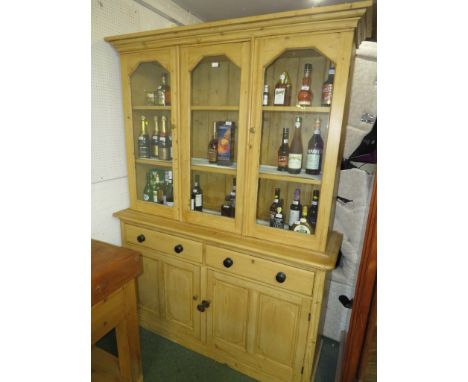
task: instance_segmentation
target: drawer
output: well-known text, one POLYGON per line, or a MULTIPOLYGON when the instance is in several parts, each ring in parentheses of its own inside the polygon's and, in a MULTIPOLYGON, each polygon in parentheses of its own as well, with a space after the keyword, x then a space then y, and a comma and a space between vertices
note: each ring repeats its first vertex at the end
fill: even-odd
POLYGON ((284 289, 309 295, 312 295, 315 275, 313 271, 307 271, 270 261, 243 254, 233 251, 213 246, 206 245, 206 264, 211 267, 219 269, 229 273, 235 274, 253 279, 268 284, 284 289))
POLYGON ((176 257, 200 263, 202 263, 202 243, 188 239, 158 232, 150 229, 129 225, 125 225, 125 238, 127 243, 156 250, 156 251, 176 257))

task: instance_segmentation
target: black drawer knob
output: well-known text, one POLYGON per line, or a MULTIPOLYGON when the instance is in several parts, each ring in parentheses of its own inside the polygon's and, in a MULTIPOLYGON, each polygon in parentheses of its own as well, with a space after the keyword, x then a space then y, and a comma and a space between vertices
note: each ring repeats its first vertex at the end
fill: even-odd
POLYGON ((278 272, 275 277, 277 282, 279 283, 283 283, 286 279, 286 277, 285 273, 281 272, 278 272))
POLYGON ((180 244, 179 244, 174 247, 174 251, 177 253, 181 253, 183 250, 183 246, 180 244))
POLYGON ((210 302, 206 300, 203 300, 200 305, 199 303, 197 306, 197 308, 200 312, 204 312, 210 305, 210 302))
POLYGON ((233 264, 233 260, 231 258, 227 257, 228 258, 224 259, 223 264, 226 268, 228 268, 232 266, 233 264))
POLYGON ((141 243, 145 241, 145 236, 142 234, 141 234, 137 237, 137 241, 140 243, 141 243))

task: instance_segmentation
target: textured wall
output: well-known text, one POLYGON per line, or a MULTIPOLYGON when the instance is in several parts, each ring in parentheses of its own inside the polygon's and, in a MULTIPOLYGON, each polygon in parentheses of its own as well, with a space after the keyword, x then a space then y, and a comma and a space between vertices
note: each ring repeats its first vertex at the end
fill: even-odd
MULTIPOLYGON (((97 239, 120 245, 120 228, 118 219, 111 216, 113 212, 129 207, 128 183, 125 152, 120 70, 118 54, 111 46, 102 39, 106 36, 136 32, 172 26, 176 25, 158 14, 132 0, 92 0, 92 72, 91 77, 92 127, 91 131, 92 147, 92 166, 91 170, 92 208, 91 237, 97 239)), ((172 18, 184 23, 197 22, 197 19, 181 9, 170 1, 149 0, 145 2, 154 8, 161 9, 172 18)))

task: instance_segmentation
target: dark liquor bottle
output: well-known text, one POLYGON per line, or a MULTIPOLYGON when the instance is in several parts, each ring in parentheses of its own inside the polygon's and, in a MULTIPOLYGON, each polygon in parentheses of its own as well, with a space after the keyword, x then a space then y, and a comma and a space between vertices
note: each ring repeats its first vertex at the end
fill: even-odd
POLYGON ((264 85, 264 89, 262 99, 262 105, 264 106, 268 106, 269 104, 269 85, 265 84, 267 85, 264 85))
POLYGON ((278 165, 277 169, 280 171, 287 171, 288 169, 288 165, 289 147, 288 143, 289 139, 289 128, 285 127, 287 128, 283 128, 282 143, 280 146, 278 150, 278 165))
POLYGON ((154 118, 154 123, 155 125, 153 134, 151 137, 151 157, 154 158, 158 158, 159 156, 159 131, 158 118, 156 115, 154 118))
POLYGON ((306 173, 313 175, 319 175, 321 171, 321 168, 323 152, 324 143, 321 136, 320 132, 321 122, 319 118, 317 118, 315 124, 315 129, 314 133, 310 139, 308 144, 306 166, 306 173))
POLYGON ((302 118, 296 116, 294 133, 291 145, 289 152, 288 163, 288 172, 292 174, 298 174, 301 172, 302 164, 303 150, 302 139, 301 126, 302 118))
POLYGON ((199 179, 199 175, 195 175, 195 179, 194 186, 192 190, 191 199, 191 209, 197 211, 202 211, 203 209, 203 195, 201 187, 198 185, 200 184, 199 179))
POLYGON ((310 225, 307 221, 307 206, 304 205, 302 211, 302 215, 299 221, 294 224, 292 228, 292 231, 301 233, 310 234, 311 234, 312 230, 310 225))
POLYGON ((278 206, 280 207, 277 207, 273 222, 273 227, 276 228, 284 229, 284 220, 282 210, 282 206, 278 206))
POLYGON ((138 154, 139 158, 149 158, 150 156, 150 138, 147 129, 148 121, 147 121, 145 116, 141 116, 141 127, 140 134, 138 137, 138 154))
POLYGON ((230 195, 226 195, 225 200, 225 201, 221 207, 221 215, 223 216, 230 217, 234 217, 234 210, 232 205, 232 201, 230 197, 230 195))
POLYGON ((311 205, 307 218, 308 221, 312 229, 312 233, 314 233, 317 222, 318 212, 319 191, 320 190, 314 190, 313 193, 311 205))
POLYGON ((162 75, 161 82, 156 91, 156 103, 157 105, 166 106, 170 106, 171 102, 171 96, 170 87, 167 82, 167 75, 168 74, 164 73, 162 75))
POLYGON ((291 85, 287 71, 280 74, 280 78, 275 87, 274 94, 274 105, 279 106, 289 106, 291 98, 291 85))
POLYGON ((174 203, 173 192, 173 179, 172 170, 167 170, 165 173, 165 181, 166 185, 165 190, 165 204, 171 207, 172 207, 174 203))
POLYGON ((275 193, 273 202, 270 207, 270 227, 273 227, 275 214, 276 214, 277 207, 280 205, 280 190, 279 188, 275 188, 275 193))
POLYGON ((313 95, 310 88, 312 65, 310 64, 305 64, 304 70, 304 74, 301 88, 298 94, 298 104, 302 106, 311 106, 312 102, 312 99, 313 95))
POLYGON ((161 131, 159 137, 159 159, 164 160, 170 160, 170 151, 169 142, 166 125, 166 117, 162 115, 161 122, 161 131))
POLYGON ((143 193, 143 200, 149 202, 153 202, 153 192, 151 182, 151 173, 149 170, 146 175, 147 180, 143 193))
POLYGON ((213 122, 213 135, 208 145, 208 162, 211 163, 217 163, 217 149, 218 145, 217 132, 217 126, 216 122, 213 122))
POLYGON ((322 91, 321 104, 323 106, 331 106, 333 91, 333 87, 335 71, 335 68, 333 63, 331 63, 329 69, 328 76, 327 80, 324 83, 322 87, 322 91))
POLYGON ((302 208, 302 206, 300 202, 300 190, 298 187, 295 191, 294 196, 294 201, 293 199, 291 206, 290 204, 289 219, 289 226, 291 230, 293 228, 292 227, 295 223, 299 221, 302 208))
MULTIPOLYGON (((232 205, 232 206, 235 213, 236 195, 236 179, 234 176, 233 181, 233 186, 230 195, 229 195, 232 205)), ((234 217, 234 212, 233 214, 234 217)))

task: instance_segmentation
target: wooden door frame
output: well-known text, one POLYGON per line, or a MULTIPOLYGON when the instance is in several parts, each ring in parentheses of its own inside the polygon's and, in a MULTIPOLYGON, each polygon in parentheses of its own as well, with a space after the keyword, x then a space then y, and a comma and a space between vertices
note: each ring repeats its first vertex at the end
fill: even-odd
POLYGON ((346 340, 343 360, 340 375, 341 375, 340 382, 355 382, 359 370, 365 343, 369 320, 374 298, 376 306, 377 296, 376 297, 377 286, 377 176, 375 176, 370 205, 365 238, 355 293, 349 329, 346 340))

